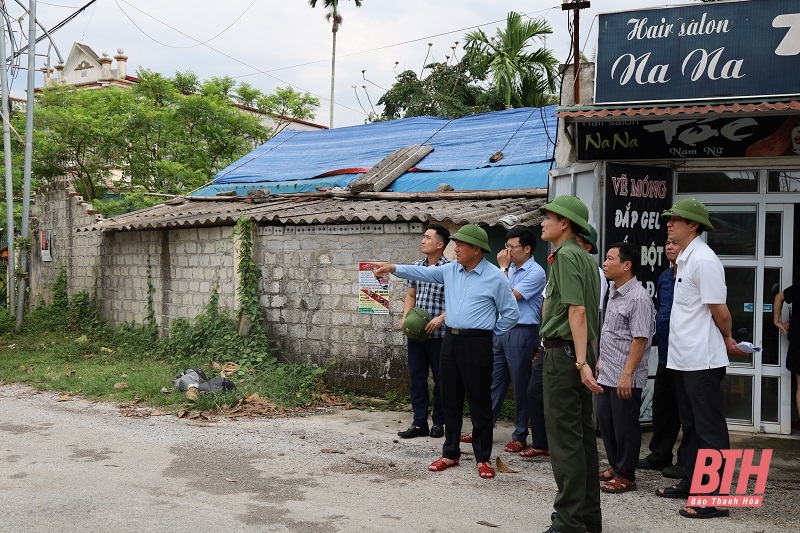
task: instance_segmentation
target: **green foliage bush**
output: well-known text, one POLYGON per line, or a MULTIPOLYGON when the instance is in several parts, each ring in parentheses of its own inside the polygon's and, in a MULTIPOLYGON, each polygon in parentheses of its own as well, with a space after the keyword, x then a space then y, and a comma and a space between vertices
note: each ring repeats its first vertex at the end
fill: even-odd
POLYGON ((0 335, 3 335, 7 332, 12 330, 15 326, 15 317, 10 314, 4 307, 0 311, 0 335))
POLYGON ((216 287, 212 291, 210 299, 203 312, 192 320, 178 319, 173 321, 167 335, 159 343, 155 353, 157 357, 170 361, 188 363, 206 362, 210 359, 223 363, 229 361, 237 362, 243 371, 250 372, 261 370, 266 366, 274 364, 277 360, 265 331, 261 324, 251 329, 249 336, 239 336, 236 323, 230 312, 220 309, 218 291, 216 287))

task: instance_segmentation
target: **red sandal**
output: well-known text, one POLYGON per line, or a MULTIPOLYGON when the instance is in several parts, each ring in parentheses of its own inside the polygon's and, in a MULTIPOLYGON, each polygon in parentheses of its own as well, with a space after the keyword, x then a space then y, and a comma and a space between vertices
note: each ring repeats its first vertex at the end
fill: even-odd
POLYGON ((525 449, 525 443, 517 440, 512 440, 505 445, 504 450, 507 453, 519 453, 525 449))
POLYGON ((525 458, 545 457, 549 457, 550 455, 549 449, 536 449, 531 447, 523 450, 524 451, 519 452, 519 456, 525 458))
POLYGON ((451 467, 459 466, 459 459, 450 459, 453 463, 446 463, 445 458, 441 458, 429 464, 428 470, 435 472, 440 472, 445 470, 451 467))
POLYGON ((484 479, 489 479, 494 478, 496 474, 494 469, 489 462, 482 462, 477 464, 479 476, 484 479))

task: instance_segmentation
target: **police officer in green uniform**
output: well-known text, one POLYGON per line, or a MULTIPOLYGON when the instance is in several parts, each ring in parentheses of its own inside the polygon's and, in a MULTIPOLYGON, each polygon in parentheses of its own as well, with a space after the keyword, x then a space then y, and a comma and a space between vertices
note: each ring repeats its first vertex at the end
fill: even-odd
POLYGON ((602 389, 595 380, 594 373, 596 359, 592 346, 599 329, 597 310, 600 302, 600 289, 597 265, 576 239, 578 235, 590 233, 587 206, 577 197, 562 195, 539 209, 546 215, 541 225, 543 240, 552 243, 555 249, 548 258, 551 270, 546 289, 545 309, 541 327, 541 334, 545 348, 543 375, 545 420, 554 475, 558 487, 551 527, 544 533, 596 533, 602 531, 599 480, 599 462, 593 412, 592 393, 602 393, 602 389))

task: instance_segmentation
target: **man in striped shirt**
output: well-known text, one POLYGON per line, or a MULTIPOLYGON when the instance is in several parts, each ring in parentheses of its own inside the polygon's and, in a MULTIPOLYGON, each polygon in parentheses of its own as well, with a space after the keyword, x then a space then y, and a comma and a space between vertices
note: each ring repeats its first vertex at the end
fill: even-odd
POLYGON ((602 492, 617 493, 636 490, 635 474, 641 443, 641 430, 639 422, 639 414, 642 391, 647 382, 648 372, 647 359, 654 330, 655 308, 647 292, 636 277, 639 251, 635 245, 623 242, 610 245, 603 266, 604 274, 611 282, 604 321, 600 336, 599 357, 597 367, 597 382, 605 389, 598 397, 598 424, 603 440, 610 467, 600 473, 602 492))

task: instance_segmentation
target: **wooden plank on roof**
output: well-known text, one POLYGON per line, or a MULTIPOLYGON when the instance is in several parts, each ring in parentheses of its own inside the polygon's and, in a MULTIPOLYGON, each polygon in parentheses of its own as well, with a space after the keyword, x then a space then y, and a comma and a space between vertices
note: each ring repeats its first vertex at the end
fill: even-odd
POLYGON ((350 184, 349 188, 350 192, 359 193, 368 191, 373 192, 379 192, 386 188, 401 175, 406 172, 433 150, 433 146, 427 145, 423 146, 417 145, 399 149, 391 153, 373 167, 365 174, 350 184))

